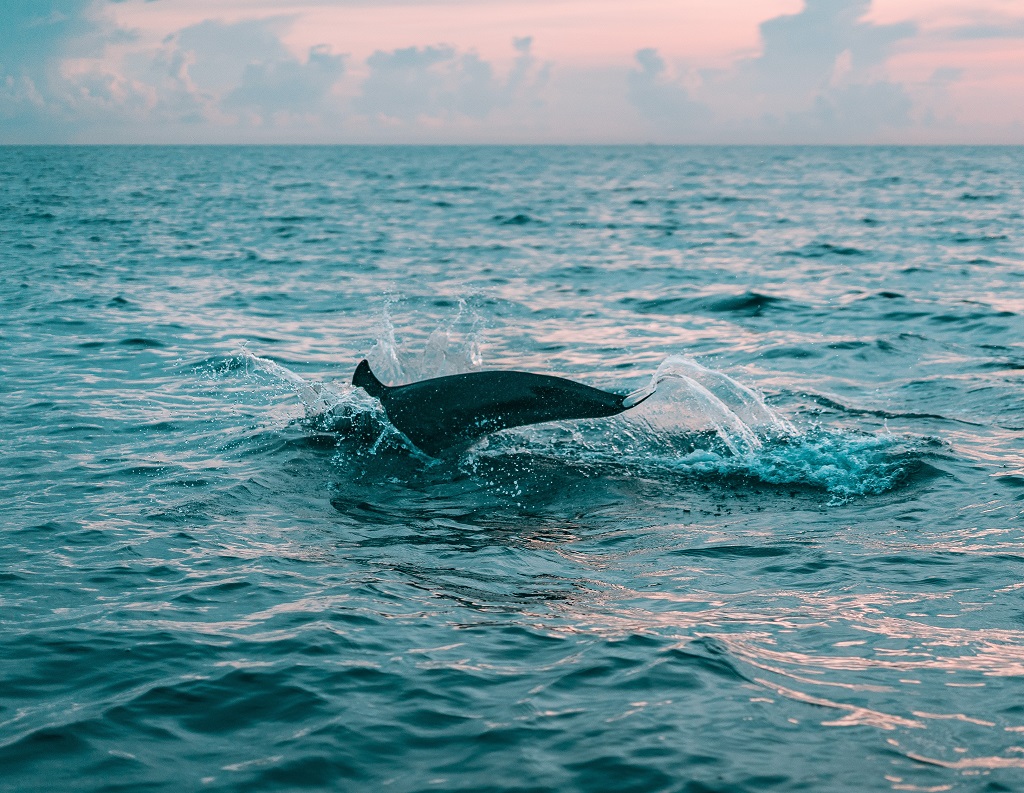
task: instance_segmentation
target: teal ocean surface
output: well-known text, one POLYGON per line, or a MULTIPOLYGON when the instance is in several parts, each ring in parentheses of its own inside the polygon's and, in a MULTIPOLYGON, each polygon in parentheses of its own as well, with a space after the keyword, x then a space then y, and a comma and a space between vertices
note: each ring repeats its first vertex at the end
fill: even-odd
POLYGON ((1008 791, 1024 789, 1024 150, 1017 148, 604 148, 1 147, 0 161, 0 791, 687 791, 1008 791), (655 396, 622 416, 509 429, 439 461, 415 452, 389 425, 377 402, 348 384, 363 355, 388 384, 488 368, 555 374, 624 394, 659 380, 655 396))

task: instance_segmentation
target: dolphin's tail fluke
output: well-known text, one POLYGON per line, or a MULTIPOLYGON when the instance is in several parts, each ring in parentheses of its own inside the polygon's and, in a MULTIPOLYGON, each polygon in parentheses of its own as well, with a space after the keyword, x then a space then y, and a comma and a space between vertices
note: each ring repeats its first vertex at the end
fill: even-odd
POLYGON ((627 395, 623 400, 623 405, 624 409, 629 409, 637 406, 653 395, 656 391, 657 383, 652 381, 652 383, 627 395))
POLYGON ((371 370, 369 363, 365 358, 358 365, 354 373, 351 385, 362 388, 371 396, 379 399, 387 387, 377 379, 371 370))

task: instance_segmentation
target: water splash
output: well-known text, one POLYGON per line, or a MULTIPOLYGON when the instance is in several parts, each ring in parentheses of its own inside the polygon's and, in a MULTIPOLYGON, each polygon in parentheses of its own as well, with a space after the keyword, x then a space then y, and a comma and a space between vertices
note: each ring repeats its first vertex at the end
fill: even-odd
POLYGON ((737 421, 756 435, 767 435, 771 437, 792 436, 796 431, 790 422, 779 415, 766 404, 763 396, 719 371, 710 369, 683 355, 671 355, 659 366, 652 379, 655 386, 669 378, 680 378, 713 394, 717 404, 731 415, 730 422, 737 421))
POLYGON ((684 356, 674 354, 663 361, 652 377, 650 385, 644 391, 656 395, 632 412, 625 414, 627 419, 638 423, 653 433, 713 430, 732 455, 754 452, 762 446, 761 435, 767 431, 791 433, 792 428, 765 405, 763 399, 754 392, 723 374, 707 368, 684 356))
POLYGON ((391 301, 386 302, 379 316, 374 344, 366 355, 376 373, 384 382, 396 384, 478 370, 482 364, 481 331, 482 321, 479 313, 460 298, 455 316, 441 321, 428 337, 421 352, 404 349, 398 340, 391 312, 391 301))
POLYGON ((378 318, 374 344, 366 355, 376 373, 387 382, 407 382, 405 370, 400 359, 394 324, 391 315, 391 300, 387 299, 378 318))
POLYGON ((482 354, 480 338, 480 317, 475 311, 469 308, 465 301, 460 299, 458 311, 453 321, 440 324, 430 335, 421 358, 417 379, 422 379, 464 373, 480 369, 482 365, 482 354))
POLYGON ((653 466, 690 476, 750 479, 769 484, 802 486, 823 489, 837 498, 883 493, 898 485, 917 462, 918 455, 903 439, 815 427, 801 431, 767 405, 762 395, 721 372, 708 368, 686 356, 672 355, 665 359, 653 375, 650 388, 656 390, 656 395, 623 418, 637 427, 637 432, 619 435, 611 445, 648 468, 653 466))
POLYGON ((647 385, 629 396, 639 406, 614 420, 520 428, 489 437, 470 453, 483 457, 528 453, 551 454, 593 470, 597 476, 603 470, 625 468, 639 475, 756 482, 819 489, 830 493, 834 500, 883 493, 895 488, 920 466, 920 455, 913 443, 899 437, 814 427, 800 430, 766 404, 762 395, 724 374, 679 354, 665 358, 647 385))
POLYGON ((267 358, 259 357, 244 347, 237 355, 249 372, 255 370, 276 379, 291 388, 299 399, 304 409, 306 419, 314 419, 338 407, 346 398, 353 389, 349 388, 342 390, 315 380, 307 380, 289 369, 267 358))
MULTIPOLYGON (((815 427, 800 431, 768 405, 760 394, 725 374, 679 354, 667 357, 652 376, 650 383, 629 397, 644 403, 615 419, 602 421, 560 422, 518 428, 488 436, 467 452, 469 471, 500 457, 514 456, 520 460, 552 456, 594 477, 615 468, 637 476, 729 480, 814 488, 828 492, 836 499, 883 493, 899 485, 919 462, 918 451, 906 439, 815 427)), ((386 448, 389 453, 409 443, 391 426, 380 403, 358 388, 306 379, 282 365, 243 349, 237 356, 248 372, 268 377, 295 393, 303 407, 305 425, 313 431, 363 443, 360 455, 374 455, 386 448)), ((430 337, 422 358, 408 359, 429 376, 438 376, 450 366, 462 365, 480 352, 476 340, 461 340, 455 334, 438 328, 430 337)), ((387 347, 392 336, 384 332, 382 344, 401 363, 396 347, 387 347)))

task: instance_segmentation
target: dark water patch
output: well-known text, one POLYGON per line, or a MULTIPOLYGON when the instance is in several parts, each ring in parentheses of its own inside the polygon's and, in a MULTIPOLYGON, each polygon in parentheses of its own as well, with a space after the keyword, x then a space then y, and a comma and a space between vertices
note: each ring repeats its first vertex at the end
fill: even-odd
POLYGON ((109 307, 127 310, 139 310, 139 306, 121 295, 117 295, 109 300, 107 304, 109 307))
POLYGON ((74 424, 55 424, 49 429, 56 435, 66 435, 85 434, 90 435, 106 431, 106 427, 97 424, 79 423, 74 424))
POLYGON ((493 216, 492 220, 501 225, 520 226, 530 224, 537 224, 541 222, 537 219, 525 213, 519 213, 509 216, 498 214, 493 216))
POLYGON ((703 309, 714 312, 738 313, 749 316, 757 316, 769 309, 781 309, 792 302, 786 299, 754 292, 745 292, 741 294, 702 299, 699 306, 703 309))
POLYGON ((224 295, 211 303, 211 306, 218 308, 239 309, 244 309, 250 306, 251 302, 248 296, 238 292, 224 295))
POLYGON ((942 324, 961 323, 974 323, 981 322, 992 319, 1013 317, 1017 315, 1014 312, 995 310, 990 309, 985 311, 971 311, 957 314, 951 313, 943 313, 935 314, 929 317, 929 321, 942 324))
POLYGON ((821 357, 822 353, 815 349, 809 347, 793 345, 772 347, 761 351, 760 356, 766 359, 789 358, 800 360, 821 357))
POLYGON ((1009 359, 1004 360, 990 361, 984 361, 977 364, 978 369, 984 371, 1017 371, 1024 370, 1024 360, 1009 359))
POLYGON ((130 225, 136 222, 133 218, 119 218, 108 216, 94 216, 92 217, 81 217, 76 220, 81 225, 90 226, 94 225, 99 226, 112 226, 117 227, 130 225))
POLYGON ((978 349, 991 350, 1004 353, 1012 352, 1012 348, 1008 346, 997 344, 989 344, 983 343, 978 345, 978 349))
POLYGON ((272 303, 277 304, 284 301, 289 301, 293 299, 292 295, 286 292, 277 291, 279 292, 262 292, 255 295, 252 299, 256 302, 272 303))
POLYGON ((40 532, 47 534, 55 533, 62 534, 73 533, 82 530, 82 525, 76 522, 64 521, 49 521, 44 523, 31 525, 24 527, 23 531, 31 533, 40 532))
POLYGON ((62 406, 58 403, 48 399, 43 399, 34 401, 26 405, 27 408, 36 411, 52 411, 60 409, 62 406))
POLYGON ((253 589, 254 585, 247 581, 236 580, 232 581, 225 581, 214 584, 191 588, 187 591, 172 597, 173 602, 182 604, 195 605, 200 605, 222 602, 226 596, 234 597, 238 593, 253 589))
POLYGON ((146 464, 142 465, 136 465, 104 472, 101 476, 142 477, 149 477, 168 473, 177 470, 178 466, 155 464, 146 464))
POLYGON ((710 295, 691 297, 663 298, 641 301, 630 299, 622 301, 633 306, 633 310, 642 314, 685 314, 709 312, 716 313, 734 313, 747 316, 759 316, 766 311, 788 309, 792 304, 787 299, 750 291, 736 294, 710 295))
POLYGON ((743 558, 770 558, 788 555, 793 553, 793 549, 783 546, 752 546, 724 545, 696 548, 678 549, 668 552, 674 556, 685 556, 704 557, 713 559, 738 557, 743 558))
POLYGON ((932 318, 933 314, 929 311, 908 311, 892 311, 884 313, 881 318, 888 322, 901 323, 924 318, 932 318))
POLYGON ((868 179, 863 182, 864 186, 874 188, 885 188, 901 184, 904 181, 902 176, 895 175, 883 177, 875 177, 868 179))
POLYGON ((187 479, 171 480, 166 483, 168 487, 193 488, 201 488, 210 486, 214 483, 209 480, 197 477, 187 479))
POLYGON ((584 665, 577 665, 559 678, 552 688, 558 690, 576 691, 594 686, 614 685, 615 678, 636 669, 644 663, 641 659, 622 655, 618 653, 611 652, 599 663, 588 663, 584 665))
POLYGON ((850 415, 866 415, 886 419, 931 419, 973 426, 982 426, 982 425, 959 418, 950 417, 939 414, 904 412, 892 412, 879 409, 871 409, 855 408, 820 394, 802 391, 799 395, 810 400, 818 405, 850 415))
POLYGON ((778 256, 791 256, 810 259, 817 259, 832 256, 848 257, 853 256, 867 256, 866 252, 855 247, 838 245, 827 243, 813 243, 798 249, 793 249, 780 252, 778 256))
MULTIPOLYGON (((277 760, 271 768, 261 770, 249 781, 244 782, 245 787, 250 789, 287 790, 296 788, 318 790, 333 789, 345 781, 356 784, 368 776, 355 764, 333 753, 326 755, 309 754, 284 761, 277 760)), ((377 757, 386 757, 387 745, 381 747, 382 753, 377 757)), ((358 740, 359 736, 353 734, 352 738, 358 740)), ((398 751, 393 749, 393 753, 398 754, 398 751)))
POLYGON ((730 204, 744 202, 748 202, 752 200, 751 198, 742 196, 725 194, 709 194, 701 197, 701 200, 706 203, 723 204, 730 204))
POLYGON ((32 321, 32 325, 38 327, 61 329, 74 328, 84 328, 91 324, 88 320, 62 316, 47 319, 43 318, 37 321, 32 321))
POLYGON ((1008 235, 1003 234, 983 235, 985 234, 977 235, 960 234, 952 237, 953 242, 960 244, 965 244, 984 243, 1005 241, 1009 239, 1008 235))
POLYGON ((0 766, 8 773, 16 773, 31 770, 37 773, 41 766, 50 766, 80 760, 94 751, 88 732, 82 729, 82 724, 72 724, 61 727, 49 727, 36 730, 12 743, 0 747, 0 766))
MULTIPOLYGON (((935 465, 925 460, 924 456, 908 455, 902 462, 902 468, 894 483, 893 492, 903 488, 912 488, 916 486, 925 485, 938 479, 948 479, 953 478, 950 472, 940 465, 935 465)), ((931 457, 939 461, 955 462, 955 458, 949 455, 937 454, 932 454, 931 457)))
POLYGON ((312 223, 323 223, 329 219, 321 215, 289 214, 287 215, 269 215, 262 218, 267 222, 291 225, 295 224, 312 223))
POLYGON ((279 182, 271 186, 271 189, 277 192, 285 192, 295 190, 305 190, 320 187, 316 182, 308 181, 298 181, 296 182, 279 182))
POLYGON ((871 343, 867 341, 857 340, 844 340, 842 341, 831 342, 827 344, 827 349, 838 350, 853 350, 864 349, 870 347, 871 343))
POLYGON ((1004 196, 997 194, 987 194, 966 192, 960 195, 960 200, 970 202, 995 202, 1003 200, 1004 196))
POLYGON ((94 296, 75 296, 59 300, 53 301, 53 305, 66 306, 82 306, 90 308, 94 308, 98 306, 99 302, 94 296))
MULTIPOLYGON (((883 339, 875 339, 872 341, 857 339, 845 339, 842 341, 830 341, 824 345, 826 349, 831 349, 843 351, 850 350, 858 350, 865 352, 872 350, 877 349, 883 352, 895 352, 899 351, 897 345, 883 339)), ((820 357, 822 353, 814 347, 807 347, 807 358, 816 357, 820 357)))
POLYGON ((614 755, 605 755, 567 763, 566 768, 574 774, 574 784, 581 790, 597 790, 604 789, 620 791, 624 793, 645 793, 670 790, 677 780, 674 776, 652 766, 647 762, 629 762, 614 755))
POLYGON ((270 723, 300 723, 324 711, 326 700, 302 686, 300 670, 284 670, 258 673, 245 670, 236 670, 214 679, 198 681, 184 681, 175 685, 154 687, 118 707, 111 716, 129 724, 145 723, 151 720, 170 720, 192 732, 207 735, 217 735, 242 730, 258 731, 270 723))
POLYGON ((121 340, 118 345, 138 349, 159 349, 165 346, 163 343, 156 340, 138 337, 134 337, 121 340))
POLYGON ((672 662, 681 664, 732 682, 743 683, 749 680, 736 664, 733 656, 720 640, 710 637, 701 637, 687 643, 682 647, 673 647, 664 653, 672 662))

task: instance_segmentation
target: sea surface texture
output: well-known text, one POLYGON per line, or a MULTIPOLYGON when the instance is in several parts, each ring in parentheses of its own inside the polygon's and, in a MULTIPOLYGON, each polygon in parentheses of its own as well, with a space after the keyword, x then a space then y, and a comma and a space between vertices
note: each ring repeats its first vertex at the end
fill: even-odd
POLYGON ((0 148, 0 791, 688 791, 1011 791, 1024 789, 1024 150, 1008 148, 30 148, 0 148), (621 393, 657 384, 655 396, 620 417, 510 429, 437 461, 411 449, 368 395, 348 384, 363 355, 388 384, 488 368, 555 374, 621 393))

